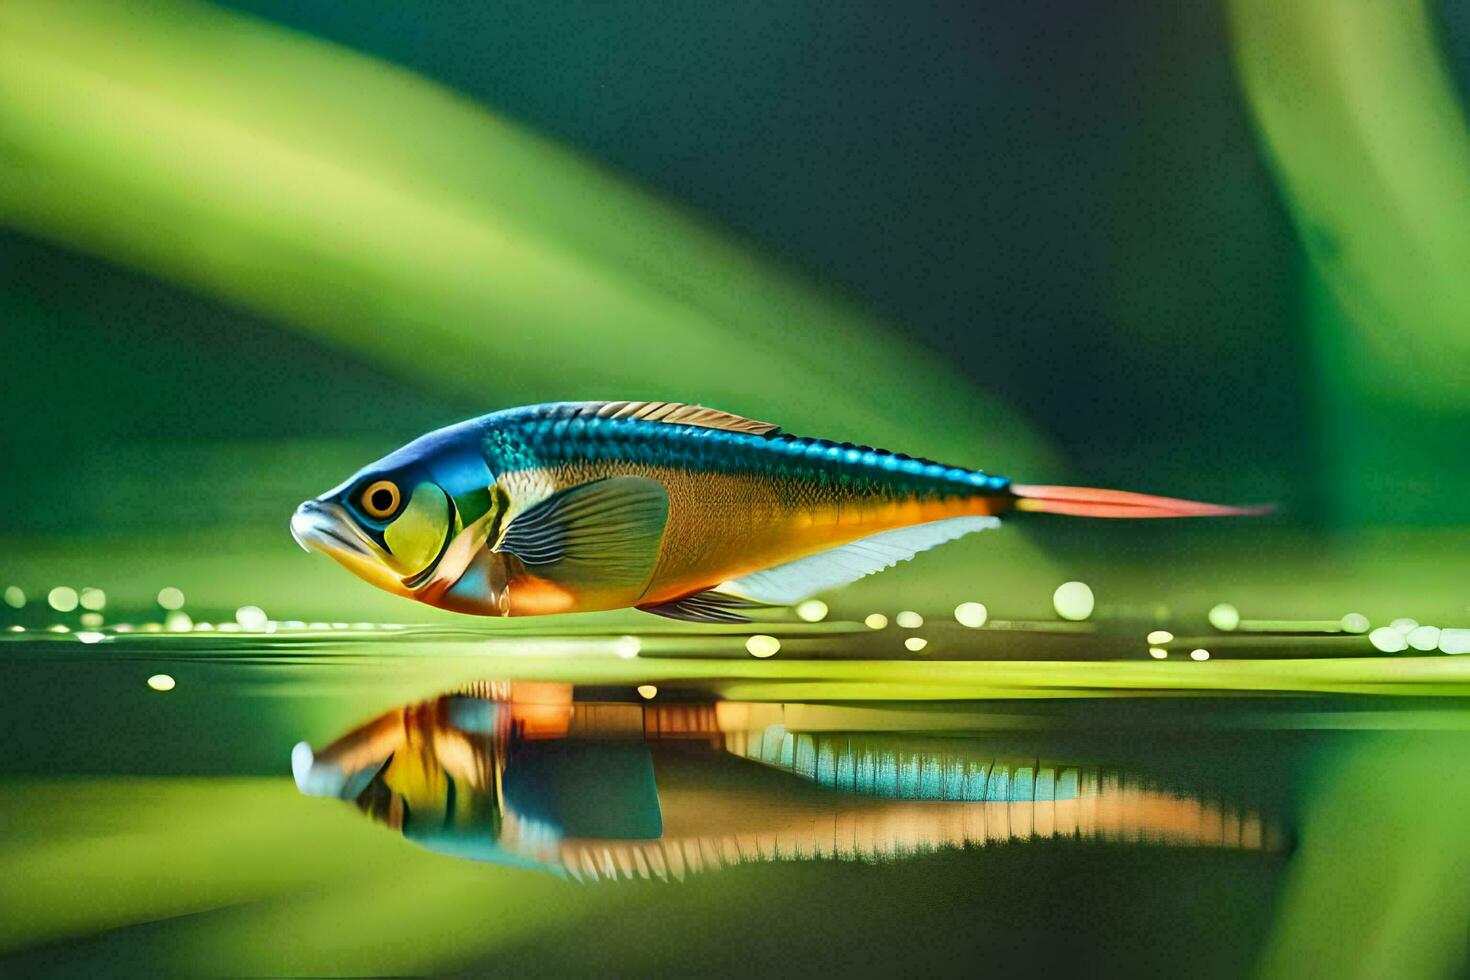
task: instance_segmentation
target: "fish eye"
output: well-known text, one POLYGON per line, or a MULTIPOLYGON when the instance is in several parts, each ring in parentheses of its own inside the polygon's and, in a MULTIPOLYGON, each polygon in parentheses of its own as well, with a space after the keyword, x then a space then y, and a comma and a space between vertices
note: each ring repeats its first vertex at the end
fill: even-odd
POLYGON ((360 503, 363 510, 367 515, 375 519, 384 519, 392 515, 398 508, 401 498, 398 486, 392 480, 378 480, 367 486, 360 494, 360 503))

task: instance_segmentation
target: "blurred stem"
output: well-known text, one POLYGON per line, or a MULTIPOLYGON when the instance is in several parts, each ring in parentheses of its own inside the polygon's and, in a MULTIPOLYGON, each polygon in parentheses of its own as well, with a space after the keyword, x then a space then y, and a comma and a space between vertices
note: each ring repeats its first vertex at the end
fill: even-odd
POLYGON ((1261 977, 1448 977, 1464 975, 1466 919, 1470 914, 1470 848, 1463 829, 1470 812, 1470 778, 1463 764, 1463 749, 1456 735, 1373 735, 1321 770, 1324 777, 1307 804, 1276 927, 1258 969, 1261 977))
POLYGON ((1464 368, 1470 351, 1470 171, 1470 133, 1438 46, 1433 14, 1423 2, 1339 3, 1329 0, 1233 0, 1231 7, 1237 64, 1243 88, 1311 267, 1302 278, 1303 314, 1315 348, 1318 409, 1329 525, 1398 523, 1455 524, 1470 520, 1470 499, 1443 492, 1461 479, 1463 432, 1470 419, 1464 368))
POLYGON ((1348 384, 1377 399, 1414 404, 1466 405, 1464 367, 1470 348, 1470 277, 1470 133, 1439 49, 1432 13, 1423 2, 1341 3, 1332 0, 1233 0, 1230 9, 1240 81, 1282 188, 1283 198, 1314 266, 1347 316, 1343 324, 1351 336, 1319 338, 1324 343, 1342 343, 1352 351, 1329 382, 1348 384))

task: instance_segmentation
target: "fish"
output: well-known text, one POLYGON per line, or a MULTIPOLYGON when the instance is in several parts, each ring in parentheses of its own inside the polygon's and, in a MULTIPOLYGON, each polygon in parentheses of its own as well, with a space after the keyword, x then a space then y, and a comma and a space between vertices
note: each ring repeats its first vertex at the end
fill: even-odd
POLYGON ((379 588, 435 607, 472 615, 507 617, 634 608, 676 620, 706 623, 748 623, 750 610, 793 604, 889 568, 948 541, 998 526, 1003 516, 1043 513, 1104 518, 1216 517, 1260 513, 1268 508, 1229 506, 1115 490, 1015 483, 1006 477, 861 445, 788 435, 774 424, 694 404, 650 401, 582 401, 550 403, 502 410, 430 432, 359 470, 335 488, 302 503, 290 519, 291 534, 305 550, 323 552, 355 575, 379 588))
POLYGON ((533 869, 585 881, 658 877, 664 881, 738 864, 819 860, 879 863, 934 852, 991 844, 1074 839, 1278 853, 1287 841, 1278 820, 1262 810, 1195 787, 1175 787, 1130 769, 1050 758, 951 730, 938 737, 826 726, 873 722, 873 710, 727 701, 653 702, 586 699, 565 683, 493 680, 393 709, 318 749, 300 741, 290 756, 297 789, 305 796, 349 801, 366 815, 427 849, 462 859, 533 869))

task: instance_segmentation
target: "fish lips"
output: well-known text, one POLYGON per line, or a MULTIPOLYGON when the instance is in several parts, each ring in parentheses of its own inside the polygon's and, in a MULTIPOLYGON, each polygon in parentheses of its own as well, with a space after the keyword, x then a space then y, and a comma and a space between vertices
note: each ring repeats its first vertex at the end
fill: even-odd
POLYGON ((372 561, 378 559, 370 543, 355 527, 344 509, 339 505, 318 500, 308 500, 299 505, 289 522, 293 539, 306 551, 316 550, 333 557, 346 556, 372 561))

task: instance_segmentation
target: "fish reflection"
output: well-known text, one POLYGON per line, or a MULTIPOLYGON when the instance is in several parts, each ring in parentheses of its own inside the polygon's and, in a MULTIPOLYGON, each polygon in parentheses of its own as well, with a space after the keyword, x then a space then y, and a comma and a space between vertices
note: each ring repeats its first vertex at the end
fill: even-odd
POLYGON ((1155 786, 1136 775, 1097 766, 998 756, 976 738, 833 730, 847 718, 840 708, 729 702, 663 703, 574 698, 570 684, 494 682, 389 711, 316 752, 303 742, 292 752, 293 771, 301 793, 352 800, 362 811, 431 850, 458 857, 542 869, 581 879, 673 877, 750 862, 819 859, 879 861, 992 842, 1072 838, 1219 848, 1272 849, 1279 844, 1273 826, 1257 812, 1155 786))

